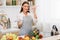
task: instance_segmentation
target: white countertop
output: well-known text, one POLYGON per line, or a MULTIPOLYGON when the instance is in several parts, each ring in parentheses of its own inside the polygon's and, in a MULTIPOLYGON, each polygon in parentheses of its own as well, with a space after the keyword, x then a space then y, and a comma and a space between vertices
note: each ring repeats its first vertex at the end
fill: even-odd
POLYGON ((11 28, 9 29, 1 30, 0 32, 3 34, 11 32, 19 32, 20 29, 15 28, 11 28))
POLYGON ((57 36, 53 36, 49 37, 40 39, 41 40, 60 40, 60 35, 55 35, 57 36))

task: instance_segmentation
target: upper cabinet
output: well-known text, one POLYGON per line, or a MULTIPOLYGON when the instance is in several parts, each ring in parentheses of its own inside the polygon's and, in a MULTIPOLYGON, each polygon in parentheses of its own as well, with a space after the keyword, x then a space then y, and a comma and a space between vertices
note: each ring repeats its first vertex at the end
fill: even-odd
POLYGON ((0 6, 21 6, 24 1, 28 1, 30 5, 30 6, 35 5, 35 0, 0 0, 0 6))

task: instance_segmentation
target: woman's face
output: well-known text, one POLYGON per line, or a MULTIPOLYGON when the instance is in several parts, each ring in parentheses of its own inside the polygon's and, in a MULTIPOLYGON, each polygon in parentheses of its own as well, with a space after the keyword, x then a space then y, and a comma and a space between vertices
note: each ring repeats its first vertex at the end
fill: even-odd
POLYGON ((24 12, 27 12, 29 8, 29 5, 27 3, 22 6, 24 12))

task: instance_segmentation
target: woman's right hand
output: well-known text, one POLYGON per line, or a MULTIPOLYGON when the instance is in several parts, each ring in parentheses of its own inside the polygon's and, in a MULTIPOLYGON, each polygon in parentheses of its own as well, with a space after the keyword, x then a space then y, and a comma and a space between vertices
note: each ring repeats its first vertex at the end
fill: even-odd
POLYGON ((17 24, 19 29, 20 28, 22 27, 22 21, 18 21, 17 24))

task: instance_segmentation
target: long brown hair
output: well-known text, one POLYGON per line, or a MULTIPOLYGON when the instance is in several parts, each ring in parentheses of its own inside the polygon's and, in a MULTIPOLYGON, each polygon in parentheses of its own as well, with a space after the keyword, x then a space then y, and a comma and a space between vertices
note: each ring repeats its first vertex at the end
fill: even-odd
MULTIPOLYGON (((28 5, 30 4, 26 1, 25 0, 22 4, 23 7, 24 4, 28 4, 28 5)), ((22 6, 20 12, 24 11, 23 10, 22 6)), ((29 11, 30 7, 29 7, 27 12, 31 12, 29 11)))

